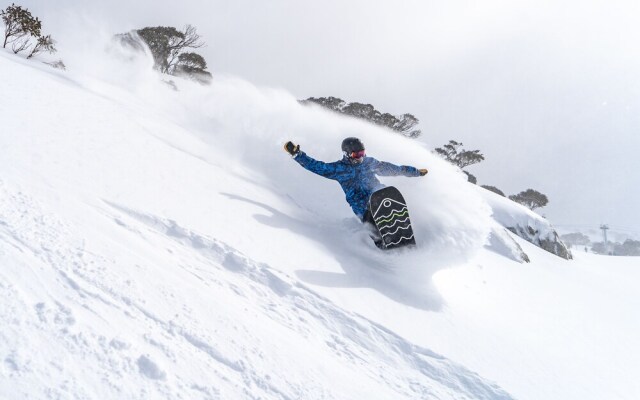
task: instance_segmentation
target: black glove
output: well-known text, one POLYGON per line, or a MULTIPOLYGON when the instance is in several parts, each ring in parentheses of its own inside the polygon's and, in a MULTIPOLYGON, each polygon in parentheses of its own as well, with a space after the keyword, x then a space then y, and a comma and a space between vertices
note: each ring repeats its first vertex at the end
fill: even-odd
POLYGON ((290 141, 289 141, 284 144, 284 150, 292 156, 293 156, 297 155, 300 151, 300 146, 298 145, 296 145, 290 141))
POLYGON ((420 174, 420 176, 425 176, 428 172, 429 171, 425 168, 421 169, 418 169, 418 170, 420 174))

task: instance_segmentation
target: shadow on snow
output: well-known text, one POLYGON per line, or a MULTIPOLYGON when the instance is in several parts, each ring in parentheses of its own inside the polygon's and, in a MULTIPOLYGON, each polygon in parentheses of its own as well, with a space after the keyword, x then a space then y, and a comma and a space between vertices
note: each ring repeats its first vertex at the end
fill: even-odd
MULTIPOLYGON (((254 218, 260 223, 276 229, 286 229, 322 245, 339 263, 344 273, 331 272, 314 269, 302 269, 295 271, 296 276, 306 283, 324 287, 343 288, 366 288, 374 290, 394 301, 411 307, 428 311, 441 311, 444 301, 432 283, 433 268, 424 271, 418 279, 410 274, 405 274, 403 262, 415 263, 417 258, 416 249, 401 249, 384 252, 376 247, 369 237, 365 227, 352 218, 330 226, 319 223, 299 220, 283 213, 268 205, 248 198, 228 193, 220 193, 230 199, 250 203, 266 210, 272 215, 255 214, 254 218), (346 235, 352 235, 352 240, 345 240, 346 235)), ((414 265, 410 270, 415 271, 414 265)), ((305 261, 301 256, 301 261, 305 261)))

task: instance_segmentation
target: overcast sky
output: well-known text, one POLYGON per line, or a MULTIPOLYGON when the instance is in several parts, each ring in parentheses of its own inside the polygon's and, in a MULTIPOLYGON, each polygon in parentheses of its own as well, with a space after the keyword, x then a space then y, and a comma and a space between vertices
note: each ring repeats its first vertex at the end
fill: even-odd
POLYGON ((258 85, 284 88, 299 98, 334 95, 349 101, 369 102, 381 110, 397 114, 409 112, 420 118, 424 141, 434 148, 453 138, 463 142, 468 149, 481 149, 487 160, 469 168, 481 184, 495 185, 510 195, 530 187, 549 195, 550 205, 541 211, 555 224, 593 225, 605 223, 640 234, 640 161, 637 153, 640 148, 640 2, 634 1, 362 1, 238 0, 230 1, 104 0, 32 0, 18 2, 42 17, 45 31, 54 34, 69 28, 72 15, 82 15, 94 27, 119 32, 153 25, 195 25, 208 46, 201 50, 214 74, 238 75, 258 85))

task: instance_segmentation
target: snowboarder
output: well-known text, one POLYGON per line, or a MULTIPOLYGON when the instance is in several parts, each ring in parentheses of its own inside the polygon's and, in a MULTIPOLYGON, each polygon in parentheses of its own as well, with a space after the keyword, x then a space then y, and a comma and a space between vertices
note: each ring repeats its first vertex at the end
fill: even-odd
POLYGON ((342 143, 343 158, 338 161, 327 163, 313 159, 300 150, 300 146, 288 141, 284 146, 285 151, 291 155, 301 166, 310 171, 326 178, 338 181, 345 193, 347 201, 358 218, 365 224, 375 225, 368 206, 371 194, 384 187, 375 176, 396 176, 401 175, 411 177, 423 176, 428 173, 428 169, 420 169, 410 166, 398 166, 388 162, 380 161, 372 157, 367 157, 364 144, 356 137, 347 137, 342 143))

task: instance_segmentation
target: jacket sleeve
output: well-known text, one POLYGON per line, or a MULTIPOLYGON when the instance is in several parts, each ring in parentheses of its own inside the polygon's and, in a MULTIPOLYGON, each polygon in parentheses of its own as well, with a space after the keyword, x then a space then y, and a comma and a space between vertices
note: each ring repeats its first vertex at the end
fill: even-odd
POLYGON ((314 173, 329 179, 334 179, 336 170, 336 163, 326 163, 312 158, 307 155, 301 151, 295 156, 294 155, 294 160, 300 164, 304 168, 314 173))
POLYGON ((398 176, 400 175, 410 177, 414 177, 421 176, 417 168, 410 166, 398 166, 394 164, 387 162, 374 159, 374 171, 377 175, 384 176, 398 176))

